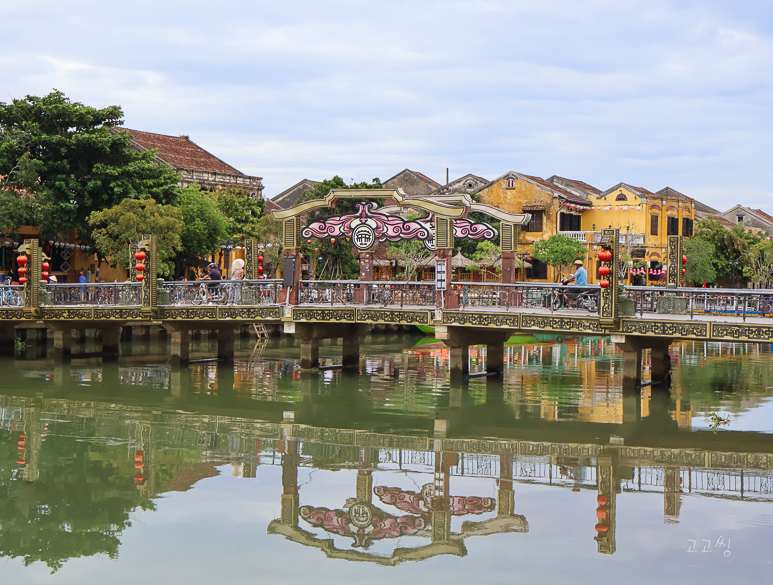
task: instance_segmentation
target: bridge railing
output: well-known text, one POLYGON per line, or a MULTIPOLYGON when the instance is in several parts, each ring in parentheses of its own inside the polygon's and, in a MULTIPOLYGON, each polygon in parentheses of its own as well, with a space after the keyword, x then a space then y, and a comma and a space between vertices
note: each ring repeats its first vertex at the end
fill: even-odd
POLYGON ((773 317, 773 290, 769 289, 681 288, 669 289, 661 287, 649 287, 625 286, 623 294, 635 302, 635 312, 641 316, 648 313, 689 315, 691 319, 698 315, 729 316, 740 317, 745 321, 747 317, 773 317))
POLYGON ((168 298, 159 299, 159 305, 180 306, 192 306, 214 304, 224 305, 228 304, 237 305, 270 305, 278 303, 279 292, 282 288, 282 280, 278 279, 270 280, 216 280, 163 282, 162 289, 169 294, 168 298))
POLYGON ((436 294, 434 282, 369 281, 351 280, 335 280, 331 281, 309 280, 302 280, 300 284, 299 294, 300 304, 357 305, 408 306, 436 307, 436 294))
POLYGON ((113 283, 62 283, 41 285, 40 306, 141 306, 141 283, 133 282, 115 282, 113 283))
POLYGON ((561 309, 572 309, 598 315, 600 289, 598 285, 590 285, 581 287, 569 286, 556 283, 540 283, 522 282, 510 284, 494 283, 474 283, 454 282, 450 285, 458 291, 460 308, 470 307, 513 308, 543 308, 553 311, 561 309))
POLYGON ((0 287, 0 306, 20 307, 23 306, 23 285, 4 285, 0 287))

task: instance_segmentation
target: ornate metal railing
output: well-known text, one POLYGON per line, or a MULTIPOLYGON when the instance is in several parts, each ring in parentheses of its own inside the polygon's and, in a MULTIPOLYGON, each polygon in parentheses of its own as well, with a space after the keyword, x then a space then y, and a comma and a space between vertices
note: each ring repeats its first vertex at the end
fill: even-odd
POLYGON ((186 281, 164 282, 161 289, 167 294, 159 297, 159 305, 181 305, 186 306, 209 305, 269 305, 278 303, 279 292, 282 288, 282 280, 256 280, 186 281))
POLYGON ((23 306, 23 285, 4 285, 0 287, 0 306, 19 307, 23 306))
POLYGON ((513 308, 544 308, 553 311, 561 309, 576 310, 594 314, 598 314, 600 289, 598 285, 591 285, 580 287, 549 283, 531 283, 523 282, 510 284, 494 283, 476 283, 454 282, 450 285, 458 291, 460 308, 470 307, 513 308))
POLYGON ((40 292, 40 306, 117 306, 121 305, 136 306, 141 305, 141 283, 127 282, 120 283, 66 283, 41 285, 40 292))
POLYGON ((711 315, 741 317, 744 321, 748 317, 773 317, 773 289, 733 289, 711 288, 674 288, 626 286, 623 294, 634 302, 634 311, 641 316, 646 313, 673 314, 689 315, 691 319, 701 315, 711 315))
POLYGON ((318 281, 305 280, 300 282, 300 304, 359 305, 404 306, 419 306, 436 307, 436 294, 434 282, 367 281, 352 280, 318 281))

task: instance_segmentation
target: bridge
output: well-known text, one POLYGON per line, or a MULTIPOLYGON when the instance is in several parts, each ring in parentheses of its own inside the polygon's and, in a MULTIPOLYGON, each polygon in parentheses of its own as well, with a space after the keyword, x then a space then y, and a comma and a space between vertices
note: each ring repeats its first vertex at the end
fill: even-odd
POLYGON ((625 287, 617 280, 620 230, 603 229, 600 245, 607 254, 605 286, 589 286, 579 306, 566 296, 566 286, 515 281, 518 228, 530 219, 528 214, 511 214, 474 202, 465 194, 428 199, 410 198, 398 190, 333 190, 328 197, 273 214, 283 225, 284 267, 282 280, 265 280, 260 272, 258 241, 246 241, 246 279, 221 283, 165 282, 143 276, 156 274, 157 263, 155 235, 147 235, 131 249, 130 281, 123 283, 79 284, 47 284, 42 279, 43 256, 37 240, 27 240, 20 250, 27 254, 29 277, 21 288, 5 287, 0 315, 0 343, 11 344, 19 328, 38 328, 53 335, 55 358, 70 359, 74 330, 99 330, 105 359, 118 355, 121 327, 157 325, 171 334, 171 362, 187 363, 192 331, 217 330, 219 359, 232 360, 235 328, 250 324, 276 325, 301 341, 301 368, 317 368, 320 339, 342 339, 342 368, 359 367, 359 339, 372 325, 433 327, 435 336, 451 348, 451 377, 462 380, 469 375, 469 345, 487 345, 487 372, 493 379, 502 373, 504 343, 516 332, 612 337, 624 353, 624 383, 628 388, 640 385, 642 352, 649 349, 653 381, 666 381, 669 366, 668 347, 675 340, 773 343, 772 290, 695 289, 682 286, 682 236, 670 236, 667 264, 669 287, 625 287), (455 282, 448 277, 455 236, 490 240, 496 232, 489 224, 473 222, 465 217, 471 212, 487 213, 501 222, 502 283, 455 282), (373 281, 373 249, 378 241, 395 241, 424 237, 425 245, 434 247, 435 280, 431 282, 373 281), (359 251, 361 271, 358 281, 302 280, 302 237, 332 237, 350 237, 359 251), (338 201, 377 198, 398 203, 375 212, 375 204, 358 204, 359 212, 301 227, 302 215, 316 209, 335 206, 338 201), (418 209, 430 214, 423 220, 407 220, 392 214, 396 208, 418 209))

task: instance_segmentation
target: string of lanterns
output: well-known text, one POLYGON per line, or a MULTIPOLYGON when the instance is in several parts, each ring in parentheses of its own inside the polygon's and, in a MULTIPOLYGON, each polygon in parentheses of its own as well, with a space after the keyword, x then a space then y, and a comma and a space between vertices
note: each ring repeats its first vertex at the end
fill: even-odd
POLYGON ((51 240, 47 241, 52 247, 67 249, 85 251, 90 251, 90 246, 86 245, 78 244, 74 244, 66 242, 62 242, 51 240))

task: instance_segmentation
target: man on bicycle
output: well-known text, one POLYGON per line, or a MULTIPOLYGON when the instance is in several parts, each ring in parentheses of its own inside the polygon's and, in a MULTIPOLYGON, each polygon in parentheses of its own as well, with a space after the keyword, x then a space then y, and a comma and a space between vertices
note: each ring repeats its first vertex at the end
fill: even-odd
POLYGON ((222 275, 217 264, 213 262, 209 264, 207 268, 208 272, 201 280, 208 280, 216 282, 211 282, 207 285, 208 289, 208 297, 217 296, 219 292, 220 284, 221 286, 222 275))

